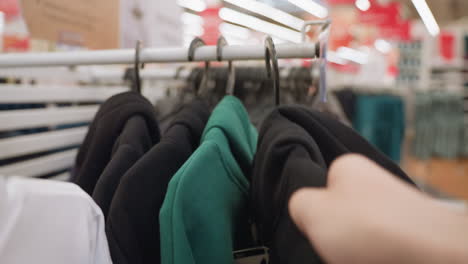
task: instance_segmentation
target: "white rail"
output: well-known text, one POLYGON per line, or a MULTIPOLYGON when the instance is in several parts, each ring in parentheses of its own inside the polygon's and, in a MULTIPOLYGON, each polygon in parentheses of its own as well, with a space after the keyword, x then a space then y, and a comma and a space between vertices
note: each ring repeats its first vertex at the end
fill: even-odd
POLYGON ((72 146, 81 144, 85 136, 88 129, 87 127, 77 127, 79 128, 74 128, 48 132, 34 134, 3 139, 0 140, 0 159, 10 158, 25 155, 37 153, 39 152, 57 149, 64 147, 72 146))
POLYGON ((50 103, 55 102, 96 102, 103 101, 113 95, 129 90, 125 87, 114 87, 110 88, 100 87, 92 87, 90 86, 84 87, 48 86, 33 86, 11 85, 0 85, 0 103, 4 103, 8 104, 13 103, 17 103, 21 104, 28 103, 42 103, 46 102, 50 103))
POLYGON ((77 149, 73 149, 71 150, 65 151, 44 156, 37 158, 15 163, 11 165, 0 167, 0 175, 11 176, 16 176, 35 177, 51 173, 70 168, 74 163, 75 158, 77 153, 77 149))
POLYGON ((0 131, 4 131, 42 127, 47 126, 72 124, 91 121, 98 109, 98 106, 94 105, 94 106, 63 107, 60 107, 41 109, 15 110, 7 111, 0 111, 0 131))
MULTIPOLYGON (((52 66, 94 65, 117 64, 132 64, 135 59, 135 49, 122 49, 119 50, 78 51, 43 53, 7 54, 0 56, 0 68, 27 67, 52 66)), ((140 61, 148 63, 179 62, 188 62, 188 48, 180 47, 182 48, 154 48, 142 49, 140 55, 140 61)), ((226 46, 222 48, 222 59, 226 61, 229 60, 261 60, 265 58, 265 47, 261 45, 254 45, 234 46, 226 46)), ((301 44, 282 44, 276 45, 277 55, 278 59, 287 58, 316 58, 316 45, 313 43, 303 43, 301 44)), ((216 61, 217 57, 216 46, 203 46, 196 49, 194 53, 194 61, 216 61)))

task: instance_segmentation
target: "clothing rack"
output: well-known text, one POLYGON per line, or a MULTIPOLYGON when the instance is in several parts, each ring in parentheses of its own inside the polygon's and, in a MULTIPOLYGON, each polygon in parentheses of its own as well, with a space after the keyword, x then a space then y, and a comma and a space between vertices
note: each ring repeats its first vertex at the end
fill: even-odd
MULTIPOLYGON (((98 103, 115 94, 128 89, 121 86, 93 88, 93 85, 86 87, 73 87, 59 84, 50 86, 21 84, 22 85, 2 85, 2 104, 41 103, 47 106, 46 108, 20 109, 12 108, 0 112, 0 133, 13 133, 18 130, 39 130, 31 134, 20 134, 0 139, 0 159, 11 159, 44 153, 44 155, 19 160, 11 164, 0 166, 0 175, 20 175, 33 177, 61 171, 69 168, 73 165, 78 146, 82 141, 87 131, 87 123, 91 121, 98 108, 98 103), (64 107, 54 104, 63 102, 70 105, 64 107), (61 127, 67 129, 52 130, 56 127, 61 127), (45 131, 39 128, 53 128, 45 131), (83 124, 77 127, 73 127, 77 124, 83 124)), ((302 43, 300 44, 283 44, 275 45, 273 50, 263 45, 221 46, 198 46, 190 48, 148 48, 139 50, 135 49, 86 51, 77 51, 46 53, 8 54, 0 55, 0 74, 21 76, 21 71, 25 70, 31 74, 31 78, 39 74, 32 74, 36 69, 42 72, 48 70, 41 67, 61 67, 62 71, 70 80, 74 80, 73 74, 88 76, 90 80, 101 75, 111 78, 118 76, 119 80, 123 72, 119 69, 106 72, 106 68, 100 73, 94 74, 88 70, 81 71, 80 67, 67 71, 67 66, 148 63, 167 63, 250 60, 268 60, 275 51, 277 59, 309 58, 319 58, 320 43, 302 43)), ((181 79, 191 71, 173 67, 164 69, 148 69, 142 71, 141 77, 149 79, 171 79, 177 74, 181 79)))
MULTIPOLYGON (((188 78, 193 69, 189 67, 182 68, 178 67, 173 67, 169 68, 151 68, 145 69, 140 71, 140 76, 142 80, 154 81, 167 80, 184 80, 188 78)), ((94 71, 87 76, 89 81, 107 81, 112 82, 121 81, 125 71, 125 69, 100 69, 94 71)), ((287 78, 290 68, 286 67, 284 68, 280 68, 280 78, 287 78)))
MULTIPOLYGON (((12 54, 0 55, 0 68, 31 67, 91 65, 132 64, 135 60, 135 49, 124 49, 120 50, 77 51, 64 52, 44 53, 12 54)), ((189 48, 151 48, 141 49, 139 59, 141 63, 165 63, 190 62, 219 61, 216 46, 202 46, 197 48, 194 52, 193 60, 189 60, 189 48)), ((265 59, 265 47, 261 45, 233 45, 221 47, 221 61, 242 60, 260 60, 265 59)), ((297 58, 317 58, 319 45, 315 43, 302 43, 300 44, 279 44, 275 46, 277 59, 297 58)))

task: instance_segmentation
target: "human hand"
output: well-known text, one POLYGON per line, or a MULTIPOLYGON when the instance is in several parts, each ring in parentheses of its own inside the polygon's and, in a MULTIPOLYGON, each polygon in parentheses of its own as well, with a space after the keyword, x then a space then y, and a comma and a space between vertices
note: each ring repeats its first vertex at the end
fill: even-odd
POLYGON ((445 207, 432 198, 403 182, 365 157, 353 154, 340 157, 331 165, 328 176, 328 185, 325 189, 311 188, 303 188, 294 193, 289 202, 289 209, 292 219, 307 237, 314 247, 326 262, 335 264, 344 263, 468 263, 468 215, 445 207))

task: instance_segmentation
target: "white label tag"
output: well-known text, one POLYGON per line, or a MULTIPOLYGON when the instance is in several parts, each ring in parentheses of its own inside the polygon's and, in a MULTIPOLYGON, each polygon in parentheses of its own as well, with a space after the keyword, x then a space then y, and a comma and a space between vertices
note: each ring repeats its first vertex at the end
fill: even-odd
POLYGON ((254 247, 256 248, 252 248, 235 251, 233 253, 235 261, 235 264, 268 264, 269 260, 268 248, 264 247, 254 247))

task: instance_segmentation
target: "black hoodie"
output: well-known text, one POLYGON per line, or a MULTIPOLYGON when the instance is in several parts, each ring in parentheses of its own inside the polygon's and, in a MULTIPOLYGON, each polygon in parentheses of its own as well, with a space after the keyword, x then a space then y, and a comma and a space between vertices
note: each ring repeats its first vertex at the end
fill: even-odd
POLYGON ((172 177, 190 156, 199 144, 202 133, 210 114, 208 106, 202 100, 195 100, 179 110, 174 116, 173 120, 164 134, 160 142, 149 151, 124 175, 112 201, 111 207, 106 223, 106 232, 112 258, 114 263, 160 263, 160 247, 159 212, 165 197, 168 183, 172 177))
POLYGON ((350 128, 331 118, 322 113, 295 106, 283 106, 274 110, 263 123, 261 127, 257 152, 254 162, 251 191, 252 197, 252 211, 263 243, 270 249, 270 259, 272 264, 285 263, 303 264, 319 263, 323 262, 307 240, 296 227, 288 213, 288 204, 290 196, 298 189, 302 187, 325 187, 327 182, 327 171, 333 160, 346 153, 358 153, 368 157, 407 183, 414 185, 410 178, 393 162, 350 128))
MULTIPOLYGON (((160 133, 154 109, 150 102, 141 95, 135 92, 126 92, 111 97, 105 102, 101 106, 89 128, 88 132, 82 145, 81 145, 77 156, 73 173, 73 181, 89 194, 92 195, 98 180, 113 157, 118 151, 120 142, 125 143, 132 142, 136 149, 142 149, 142 152, 146 152, 150 147, 158 142, 160 138, 160 133), (126 138, 134 138, 129 141, 119 138, 123 132, 124 128, 133 130, 124 136, 126 138), (140 142, 137 136, 142 134, 147 133, 147 137, 143 137, 140 142)), ((125 156, 116 155, 119 160, 126 160, 125 156)), ((123 175, 124 171, 120 167, 119 171, 123 175)))

